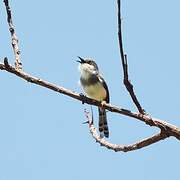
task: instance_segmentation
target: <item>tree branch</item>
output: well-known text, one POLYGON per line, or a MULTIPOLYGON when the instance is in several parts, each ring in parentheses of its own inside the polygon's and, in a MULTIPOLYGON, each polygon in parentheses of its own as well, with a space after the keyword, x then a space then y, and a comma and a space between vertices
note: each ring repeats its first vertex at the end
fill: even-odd
POLYGON ((22 68, 22 64, 20 58, 20 50, 18 44, 18 40, 17 36, 15 32, 15 30, 12 19, 11 10, 9 5, 9 1, 8 0, 4 0, 4 3, 6 8, 7 16, 7 20, 9 27, 10 35, 11 33, 12 42, 11 42, 13 49, 15 57, 15 65, 16 69, 21 70, 22 68))
POLYGON ((133 86, 129 80, 128 75, 128 69, 127 56, 128 55, 124 54, 123 46, 122 33, 122 29, 121 12, 121 1, 119 0, 117 0, 118 8, 118 36, 119 44, 121 59, 123 69, 124 77, 124 81, 123 79, 124 84, 132 99, 138 110, 141 114, 146 114, 145 110, 143 109, 138 100, 133 89, 133 86))
MULTIPOLYGON (((29 82, 33 83, 60 93, 66 95, 75 99, 83 102, 84 103, 90 104, 92 105, 101 107, 102 106, 101 102, 97 101, 81 95, 82 94, 76 93, 63 87, 59 86, 53 84, 36 77, 34 77, 27 73, 22 71, 20 71, 15 68, 8 63, 8 59, 6 57, 4 60, 4 64, 1 64, 0 62, 0 70, 4 70, 16 75, 21 78, 29 82)), ((180 128, 179 128, 164 121, 154 118, 151 117, 147 115, 144 115, 140 113, 132 112, 129 110, 122 108, 121 108, 104 103, 103 106, 106 109, 112 112, 118 113, 123 115, 131 117, 139 120, 151 126, 155 126, 159 128, 164 131, 167 135, 168 136, 173 136, 180 140, 180 128)))
POLYGON ((88 119, 89 129, 92 136, 100 145, 112 150, 114 150, 116 152, 123 151, 121 152, 126 152, 140 149, 144 147, 148 146, 161 140, 163 140, 169 137, 163 130, 159 133, 152 136, 144 139, 133 144, 127 145, 113 144, 107 141, 107 139, 103 138, 100 137, 94 125, 93 124, 93 120, 90 114, 91 113, 85 112, 86 118, 88 119))
MULTIPOLYGON (((103 107, 109 111, 117 113, 137 119, 147 124, 148 125, 157 127, 160 129, 160 133, 157 134, 133 144, 129 145, 119 145, 110 143, 104 139, 100 138, 91 120, 88 121, 91 134, 101 145, 116 151, 123 151, 125 152, 135 150, 149 145, 158 141, 166 138, 170 136, 176 137, 180 141, 180 128, 179 128, 164 121, 148 116, 142 108, 137 99, 133 90, 133 86, 128 79, 128 75, 127 54, 124 55, 123 48, 122 39, 121 24, 120 1, 118 0, 118 26, 119 30, 118 34, 120 47, 120 51, 122 62, 124 74, 124 83, 127 89, 130 94, 133 101, 138 109, 139 113, 133 112, 129 110, 121 108, 108 104, 103 103, 103 107)), ((0 69, 16 75, 17 76, 27 81, 32 83, 52 90, 70 97, 88 104, 101 107, 102 106, 101 102, 94 100, 72 91, 60 86, 51 83, 41 79, 33 76, 23 71, 22 70, 22 65, 20 59, 20 51, 18 45, 18 41, 12 21, 11 12, 8 0, 4 0, 6 8, 7 14, 7 19, 12 39, 12 44, 15 56, 15 67, 14 67, 8 63, 8 59, 4 57, 4 63, 0 63, 0 69)))

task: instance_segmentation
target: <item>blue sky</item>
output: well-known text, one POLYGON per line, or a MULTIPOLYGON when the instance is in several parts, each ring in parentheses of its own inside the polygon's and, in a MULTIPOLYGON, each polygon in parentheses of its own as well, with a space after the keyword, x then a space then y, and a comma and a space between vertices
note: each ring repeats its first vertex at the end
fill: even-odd
MULTIPOLYGON (((180 144, 175 138, 170 138, 147 147, 143 149, 127 153, 116 153, 99 146, 92 138, 86 125, 81 124, 86 120, 83 112, 85 108, 90 110, 90 107, 68 97, 26 82, 6 72, 0 72, 1 90, 0 97, 1 101, 0 106, 1 111, 0 126, 0 180, 37 180, 41 179, 45 180, 54 179, 79 180, 102 179, 106 180, 113 179, 133 179, 144 180, 161 179, 166 180, 179 178, 180 144)), ((117 35, 117 14, 116 1, 91 0, 61 1, 32 1, 10 1, 13 14, 13 18, 20 44, 22 61, 24 70, 33 75, 78 92, 82 92, 78 84, 79 74, 76 61, 78 56, 94 58, 98 64, 101 71, 106 80, 109 87, 111 103, 134 111, 136 110, 122 83, 122 68, 120 62, 117 35)), ((165 120, 180 127, 179 100, 179 93, 180 89, 179 80, 180 54, 179 56, 180 36, 179 12, 180 2, 176 0, 171 1, 155 0, 148 1, 140 0, 133 1, 123 0, 123 30, 125 51, 128 55, 130 79, 133 83, 137 95, 142 105, 151 116, 165 120)), ((156 133, 158 129, 149 127, 142 123, 126 117, 108 112, 108 117, 111 143, 128 144, 156 133)), ((6 19, 5 5, 1 1, 0 8, 1 19, 0 24, 0 53, 1 61, 6 55, 12 65, 14 61, 6 19)))

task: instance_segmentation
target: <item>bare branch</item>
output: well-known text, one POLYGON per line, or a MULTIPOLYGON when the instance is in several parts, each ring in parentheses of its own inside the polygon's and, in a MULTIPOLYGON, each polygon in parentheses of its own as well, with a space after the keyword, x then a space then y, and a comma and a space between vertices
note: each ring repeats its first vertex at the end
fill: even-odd
MULTIPOLYGON (((14 74, 23 79, 27 81, 41 86, 52 90, 68 96, 83 102, 89 104, 101 107, 102 106, 101 102, 97 101, 81 95, 81 94, 76 93, 63 87, 58 86, 48 82, 36 77, 34 77, 26 73, 27 72, 20 71, 15 68, 9 64, 7 58, 4 59, 4 64, 0 64, 0 70, 4 70, 14 74)), ((180 140, 180 128, 179 128, 164 121, 154 118, 151 117, 147 115, 144 115, 140 113, 132 112, 129 110, 122 108, 121 108, 104 103, 103 106, 106 109, 110 111, 134 118, 146 123, 147 124, 151 126, 154 126, 159 128, 165 132, 167 136, 173 136, 180 140)))
POLYGON ((9 5, 9 1, 8 0, 4 0, 4 2, 6 9, 7 15, 7 19, 9 27, 9 30, 11 35, 12 41, 12 45, 15 57, 15 65, 16 69, 21 70, 22 68, 22 64, 20 58, 20 50, 18 44, 18 40, 17 36, 15 32, 15 30, 12 19, 11 10, 9 5))
POLYGON ((89 129, 92 136, 100 145, 112 150, 115 150, 113 151, 117 152, 121 151, 126 152, 140 149, 141 148, 145 147, 164 139, 170 137, 163 131, 161 131, 161 132, 150 137, 144 139, 133 144, 127 145, 113 144, 107 141, 107 139, 103 138, 100 137, 94 125, 93 126, 93 121, 91 116, 90 113, 85 111, 86 118, 88 119, 89 129))
POLYGON ((133 89, 133 86, 129 80, 128 75, 128 69, 127 56, 128 55, 124 54, 123 46, 122 33, 122 29, 121 12, 121 4, 120 0, 117 0, 118 6, 118 35, 120 51, 121 58, 122 64, 124 75, 124 81, 123 79, 124 84, 130 95, 139 112, 142 114, 146 114, 145 110, 143 109, 138 100, 133 89))
MULTIPOLYGON (((180 128, 179 128, 164 121, 148 116, 142 108, 138 101, 136 96, 133 90, 133 86, 130 82, 128 78, 128 72, 127 55, 123 51, 121 23, 120 0, 118 0, 118 25, 119 33, 118 31, 119 38, 120 52, 122 61, 124 76, 124 83, 129 93, 139 112, 140 113, 132 112, 129 110, 110 105, 111 104, 103 104, 104 108, 110 111, 134 118, 146 123, 148 125, 157 127, 160 129, 160 133, 157 134, 130 145, 122 145, 114 144, 110 143, 104 139, 100 138, 93 124, 93 120, 88 117, 89 128, 92 135, 101 145, 106 147, 115 151, 123 151, 125 152, 135 150, 149 145, 166 138, 170 136, 173 136, 180 140, 180 128)), ((15 30, 12 22, 12 18, 8 0, 4 0, 6 8, 7 14, 7 19, 12 39, 12 44, 15 56, 15 67, 14 67, 8 63, 8 59, 4 57, 4 63, 0 63, 0 69, 16 75, 17 76, 27 81, 32 83, 52 90, 68 96, 88 104, 89 104, 101 107, 102 106, 101 102, 94 100, 72 91, 65 88, 48 82, 39 78, 31 76, 31 75, 23 71, 22 70, 22 66, 20 58, 20 51, 18 45, 18 39, 15 33, 15 30)))

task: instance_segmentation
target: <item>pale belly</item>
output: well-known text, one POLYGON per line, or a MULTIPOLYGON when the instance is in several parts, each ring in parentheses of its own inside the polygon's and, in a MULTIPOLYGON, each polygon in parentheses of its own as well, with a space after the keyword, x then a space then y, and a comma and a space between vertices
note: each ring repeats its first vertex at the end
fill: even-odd
POLYGON ((92 86, 93 85, 87 86, 83 88, 85 92, 88 97, 99 101, 102 101, 106 99, 106 91, 104 87, 103 87, 101 83, 97 82, 99 83, 96 83, 96 84, 92 86))

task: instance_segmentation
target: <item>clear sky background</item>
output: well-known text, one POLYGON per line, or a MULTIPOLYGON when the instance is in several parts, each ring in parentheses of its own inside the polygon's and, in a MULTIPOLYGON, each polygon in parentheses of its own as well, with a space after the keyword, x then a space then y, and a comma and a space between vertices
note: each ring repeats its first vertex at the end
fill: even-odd
MULTIPOLYGON (((87 125, 81 123, 86 120, 83 112, 85 108, 90 109, 90 105, 83 105, 76 100, 30 83, 24 81, 11 74, 4 72, 0 72, 1 89, 0 94, 0 180, 47 180, 51 179, 55 180, 64 179, 68 180, 117 179, 127 179, 148 180, 161 179, 165 180, 174 179, 179 179, 180 145, 179 141, 172 137, 142 149, 128 153, 114 152, 98 145, 90 135, 87 125)), ((76 61, 78 56, 94 58, 98 64, 101 71, 108 84, 112 104, 135 111, 137 111, 122 83, 122 69, 120 61, 117 33, 117 8, 115 0, 106 1, 102 0, 50 1, 15 1, 10 1, 13 14, 13 18, 20 44, 22 62, 24 70, 37 77, 78 92, 82 91, 78 84, 79 74, 76 61)), ((122 0, 123 31, 125 51, 128 55, 130 79, 133 83, 137 95, 142 105, 151 116, 165 120, 180 127, 179 94, 180 90, 179 79, 180 56, 179 52, 180 42, 180 20, 180 0, 169 1, 159 0, 146 1, 142 0, 122 0)), ((150 127, 139 121, 109 112, 108 117, 110 133, 110 141, 114 143, 129 144, 158 132, 157 128, 150 127)), ((0 7, 0 62, 6 55, 12 65, 14 60, 6 18, 5 6, 1 0, 0 7)))

